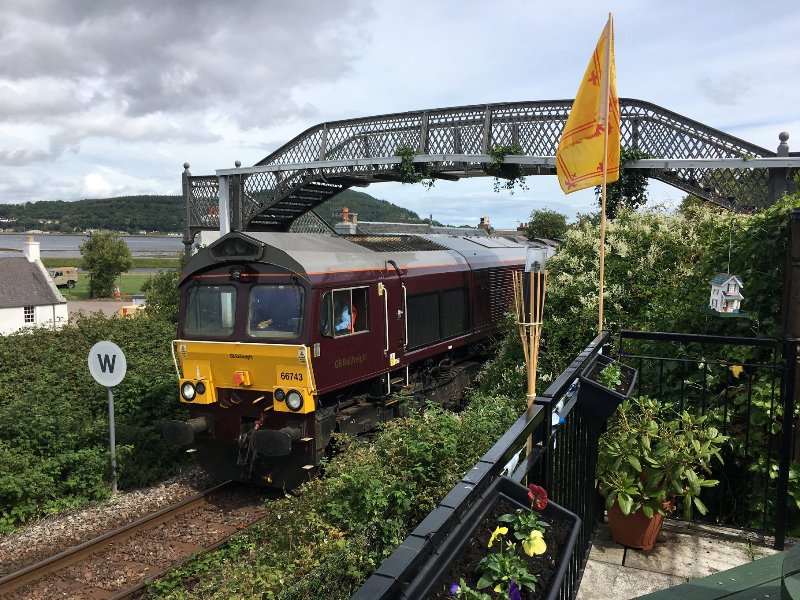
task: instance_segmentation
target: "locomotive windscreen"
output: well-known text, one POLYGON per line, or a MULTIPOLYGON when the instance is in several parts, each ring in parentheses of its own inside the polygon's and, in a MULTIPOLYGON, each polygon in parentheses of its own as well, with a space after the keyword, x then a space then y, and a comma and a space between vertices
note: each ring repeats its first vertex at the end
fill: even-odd
POLYGON ((235 319, 236 289, 233 285, 196 285, 189 289, 186 310, 186 332, 190 334, 200 334, 215 337, 224 337, 230 335, 233 331, 235 319))
POLYGON ((304 293, 302 287, 295 285, 258 284, 252 286, 250 291, 248 315, 248 335, 255 337, 297 338, 302 330, 303 306, 303 299, 304 293))

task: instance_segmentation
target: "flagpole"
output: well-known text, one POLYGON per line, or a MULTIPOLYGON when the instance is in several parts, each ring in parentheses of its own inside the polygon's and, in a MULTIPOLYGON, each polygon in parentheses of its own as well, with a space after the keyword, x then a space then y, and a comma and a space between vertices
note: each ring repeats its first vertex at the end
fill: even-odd
POLYGON ((604 269, 606 222, 606 198, 609 115, 610 85, 611 45, 613 38, 613 18, 610 12, 606 38, 606 49, 603 70, 603 81, 604 87, 603 96, 605 119, 603 130, 602 182, 601 209, 601 228, 599 270, 599 316, 598 333, 603 330, 604 282, 604 269))

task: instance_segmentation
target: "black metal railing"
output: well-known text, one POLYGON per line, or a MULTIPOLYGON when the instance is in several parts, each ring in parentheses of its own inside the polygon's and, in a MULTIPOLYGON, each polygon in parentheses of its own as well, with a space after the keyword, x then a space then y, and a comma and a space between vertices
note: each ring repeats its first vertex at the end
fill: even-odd
MULTIPOLYGON (((717 502, 733 504, 730 497, 739 497, 743 503, 753 500, 735 479, 735 471, 760 448, 766 451, 766 470, 743 470, 766 479, 766 520, 759 529, 775 532, 775 547, 782 550, 789 522, 788 505, 791 456, 795 441, 794 401, 800 339, 787 339, 782 348, 774 340, 623 331, 617 349, 622 361, 640 369, 638 394, 651 395, 682 410, 710 415, 728 435, 735 433, 739 440, 728 451, 733 457, 737 449, 742 455, 738 463, 729 458, 732 471, 717 489, 717 502), (760 411, 769 407, 765 424, 758 420, 758 427, 766 427, 765 444, 758 446, 752 420, 756 403, 760 411), (747 377, 741 382, 720 379, 722 373, 747 377), (761 389, 767 389, 768 397, 755 399, 761 389), (656 351, 655 345, 672 345, 670 353, 663 346, 656 351), (712 353, 698 351, 713 346, 712 353), (749 427, 742 427, 741 413, 749 427)), ((603 519, 605 503, 597 491, 595 475, 598 441, 607 424, 586 416, 579 403, 578 377, 600 352, 609 352, 611 335, 602 331, 541 395, 536 396, 534 408, 522 415, 353 596, 361 600, 406 598, 403 591, 425 561, 431 558, 468 509, 525 449, 527 438, 533 436, 533 450, 515 466, 508 477, 519 482, 524 479, 544 486, 553 500, 581 518, 581 531, 558 597, 563 600, 575 599, 597 526, 603 519)), ((714 517, 719 522, 744 526, 714 517)))
POLYGON ((516 481, 526 478, 531 482, 546 486, 549 497, 582 518, 581 533, 559 594, 561 600, 574 599, 589 552, 594 531, 602 516, 602 502, 595 490, 594 481, 598 428, 590 426, 576 408, 577 395, 575 383, 577 376, 610 339, 608 332, 602 332, 544 392, 536 398, 534 407, 521 416, 381 566, 352 598, 364 600, 405 598, 404 587, 414 576, 422 563, 431 557, 467 510, 524 449, 529 436, 533 436, 533 450, 509 476, 516 481), (558 415, 558 423, 552 419, 554 414, 558 415))
POLYGON ((704 502, 710 510, 705 517, 695 514, 695 518, 745 529, 753 529, 775 535, 775 547, 783 548, 788 525, 788 498, 792 448, 795 435, 794 377, 797 360, 797 340, 789 339, 783 345, 772 339, 623 331, 620 335, 618 350, 620 360, 639 369, 639 377, 635 395, 646 395, 681 412, 705 416, 729 439, 722 452, 724 464, 716 466, 711 478, 720 479, 720 485, 703 491, 704 502))

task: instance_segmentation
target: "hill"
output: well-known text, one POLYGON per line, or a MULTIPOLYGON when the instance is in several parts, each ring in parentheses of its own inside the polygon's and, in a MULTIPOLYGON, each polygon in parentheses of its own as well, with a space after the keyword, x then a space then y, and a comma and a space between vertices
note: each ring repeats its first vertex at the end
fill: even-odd
MULTIPOLYGON (((135 233, 140 231, 179 232, 183 230, 185 209, 183 196, 159 195, 143 195, 71 201, 43 201, 0 205, 0 227, 12 228, 22 231, 36 229, 69 233, 91 229, 105 229, 135 233)), ((347 189, 337 197, 318 208, 317 212, 331 225, 340 220, 342 209, 346 205, 351 212, 358 213, 360 220, 375 221, 420 223, 425 222, 414 212, 362 192, 347 189)))

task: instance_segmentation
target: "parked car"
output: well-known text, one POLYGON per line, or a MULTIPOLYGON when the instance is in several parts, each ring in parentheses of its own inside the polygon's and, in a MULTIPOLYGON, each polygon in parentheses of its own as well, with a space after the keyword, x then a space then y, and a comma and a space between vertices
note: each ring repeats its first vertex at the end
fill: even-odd
POLYGON ((76 267, 59 267, 48 270, 53 280, 57 287, 62 287, 73 288, 78 280, 78 272, 76 267))

